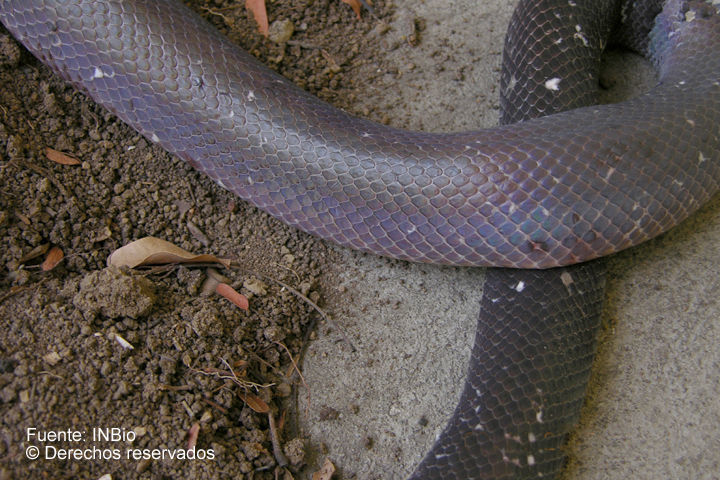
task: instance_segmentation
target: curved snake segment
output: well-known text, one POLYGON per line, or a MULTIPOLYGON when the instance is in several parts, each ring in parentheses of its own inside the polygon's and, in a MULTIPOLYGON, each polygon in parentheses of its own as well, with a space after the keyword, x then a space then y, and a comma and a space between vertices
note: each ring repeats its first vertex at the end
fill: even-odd
MULTIPOLYGON (((522 2, 512 21, 505 51, 502 86, 505 123, 546 114, 550 116, 483 131, 443 135, 406 132, 352 117, 299 90, 252 59, 174 0, 81 1, 39 0, 0 1, 0 20, 38 57, 149 138, 212 176, 218 183, 294 226, 349 247, 404 259, 452 264, 545 268, 592 259, 641 242, 677 224, 718 190, 720 171, 720 15, 706 3, 680 0, 634 2, 545 0, 522 2), (622 43, 646 54, 659 68, 659 85, 641 97, 619 104, 562 111, 592 102, 599 53, 613 29, 622 43)), ((572 267, 534 271, 492 270, 489 274, 465 390, 450 424, 411 478, 553 478, 564 462, 561 442, 577 418, 594 350, 605 272, 601 261, 572 267)))
MULTIPOLYGON (((67 7, 54 1, 2 2, 2 22, 55 70, 148 137, 210 175, 215 181, 289 224, 342 245, 396 258, 445 264, 545 268, 592 259, 642 242, 677 224, 718 190, 718 135, 715 128, 720 112, 720 59, 715 53, 720 47, 717 16, 686 18, 683 13, 669 12, 663 29, 657 29, 649 49, 661 72, 660 84, 645 96, 620 104, 588 108, 484 131, 442 135, 407 132, 354 118, 303 92, 252 59, 174 0, 111 2, 79 1, 67 7)), ((569 19, 573 35, 563 41, 577 50, 600 45, 599 33, 569 19)), ((568 26, 568 18, 557 18, 546 8, 533 18, 539 34, 568 26)), ((606 18, 612 2, 588 2, 590 17, 606 18)), ((564 87, 562 76, 548 76, 546 88, 550 93, 564 87)), ((540 43, 533 57, 542 60, 547 53, 540 43)))

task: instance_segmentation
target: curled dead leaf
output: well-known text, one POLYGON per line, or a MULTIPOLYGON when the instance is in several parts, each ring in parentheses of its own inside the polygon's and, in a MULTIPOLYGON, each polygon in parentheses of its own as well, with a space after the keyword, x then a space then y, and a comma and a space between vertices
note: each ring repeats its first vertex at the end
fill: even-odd
POLYGON ((128 244, 112 252, 107 260, 107 265, 124 266, 131 268, 143 265, 151 265, 181 263, 219 263, 229 268, 231 263, 229 259, 224 259, 208 254, 193 254, 167 241, 153 237, 145 237, 128 244))
POLYGON ((18 261, 21 264, 27 263, 29 261, 39 257, 43 255, 48 251, 50 247, 50 243, 46 243, 39 245, 34 248, 29 252, 23 255, 18 261))
POLYGON ((64 257, 64 253, 60 248, 55 246, 50 249, 45 259, 41 265, 41 271, 49 271, 53 269, 64 257))
POLYGON ((47 147, 45 151, 47 158, 52 161, 59 164, 66 165, 79 165, 82 163, 77 159, 54 149, 47 147))
POLYGON ((258 413, 266 413, 270 411, 269 406, 259 397, 250 392, 238 392, 239 398, 243 400, 252 410, 258 413))
POLYGON ((247 311, 249 308, 249 302, 247 298, 242 294, 238 292, 226 283, 218 283, 215 289, 216 292, 234 304, 239 308, 247 311))

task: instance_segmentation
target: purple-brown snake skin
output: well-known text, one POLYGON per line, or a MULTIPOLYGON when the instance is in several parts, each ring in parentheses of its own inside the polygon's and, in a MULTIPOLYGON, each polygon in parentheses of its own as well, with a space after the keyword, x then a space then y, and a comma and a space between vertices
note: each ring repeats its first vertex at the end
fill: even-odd
POLYGON ((0 0, 0 20, 16 38, 53 70, 150 139, 212 177, 219 184, 289 224, 343 246, 410 261, 507 268, 489 270, 466 387, 452 420, 411 478, 552 478, 562 469, 564 438, 577 419, 594 353, 604 280, 604 263, 598 260, 572 267, 643 242, 678 224, 717 192, 720 181, 720 13, 709 2, 672 0, 660 1, 563 0, 521 1, 511 22, 504 52, 501 101, 503 126, 487 130, 449 134, 410 133, 351 116, 315 98, 264 67, 176 0, 0 0), (658 68, 658 85, 639 97, 614 105, 593 106, 600 54, 610 41, 644 54, 658 68))

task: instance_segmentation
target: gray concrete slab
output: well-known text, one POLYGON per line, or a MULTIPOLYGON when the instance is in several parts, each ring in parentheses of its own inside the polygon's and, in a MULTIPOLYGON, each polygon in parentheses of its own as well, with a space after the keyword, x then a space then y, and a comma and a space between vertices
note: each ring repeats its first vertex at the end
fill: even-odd
MULTIPOLYGON (((717 293, 720 286, 720 201, 716 200, 688 222, 663 237, 613 258, 600 348, 580 426, 568 447, 571 461, 565 479, 597 479, 720 478, 720 300, 717 293)), ((343 251, 346 262, 337 289, 342 299, 332 312, 359 350, 351 354, 336 330, 324 326, 309 352, 303 369, 311 391, 311 405, 303 422, 313 441, 325 444, 328 455, 342 471, 342 478, 381 479, 401 478, 409 473, 434 441, 459 397, 474 329, 483 278, 483 270, 414 265, 343 251)), ((396 2, 395 28, 416 20, 425 25, 419 46, 398 49, 388 53, 404 76, 385 85, 377 85, 357 96, 389 105, 388 116, 394 125, 440 132, 491 126, 497 121, 499 60, 504 33, 514 2, 454 0, 428 0, 417 2, 396 2)))

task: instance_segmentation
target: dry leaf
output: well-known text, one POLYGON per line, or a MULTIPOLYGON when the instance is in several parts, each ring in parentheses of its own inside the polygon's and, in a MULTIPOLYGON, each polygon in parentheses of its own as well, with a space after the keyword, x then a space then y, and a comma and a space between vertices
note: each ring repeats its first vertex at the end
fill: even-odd
POLYGON ((52 161, 59 164, 66 165, 80 165, 81 163, 79 160, 54 149, 47 147, 45 151, 47 158, 52 161))
POLYGON ((255 395, 249 392, 238 392, 238 396, 254 411, 258 413, 266 413, 270 411, 269 407, 262 399, 255 395))
POLYGON ((220 263, 229 269, 231 260, 219 258, 213 255, 207 254, 195 255, 167 241, 153 237, 145 237, 128 244, 112 252, 107 261, 108 266, 112 265, 119 266, 125 266, 132 268, 143 265, 152 265, 178 263, 220 263))
POLYGON ((52 247, 48 253, 44 261, 41 265, 41 271, 49 271, 53 269, 64 257, 63 251, 58 247, 52 247))
POLYGON ((239 308, 247 311, 249 308, 249 301, 245 296, 238 292, 226 283, 218 283, 215 289, 216 292, 234 304, 239 308))
POLYGON ((188 440, 187 449, 190 450, 194 449, 196 445, 200 429, 199 423, 194 423, 190 429, 188 433, 188 440))
POLYGON ((27 263, 27 262, 43 255, 48 251, 50 247, 50 243, 46 243, 38 246, 34 248, 29 252, 22 256, 18 261, 21 264, 27 263))
MULTIPOLYGON (((345 3, 351 6, 356 15, 358 20, 362 19, 361 18, 362 4, 359 0, 341 0, 345 3)), ((371 5, 373 3, 369 0, 367 0, 367 3, 371 5)))
POLYGON ((327 458, 326 458, 323 465, 320 470, 314 472, 312 476, 312 480, 330 480, 333 475, 335 471, 334 464, 327 458))
POLYGON ((245 5, 247 9, 251 11, 255 20, 258 25, 258 30, 263 36, 268 37, 269 29, 269 25, 265 3, 265 0, 246 0, 245 5))

